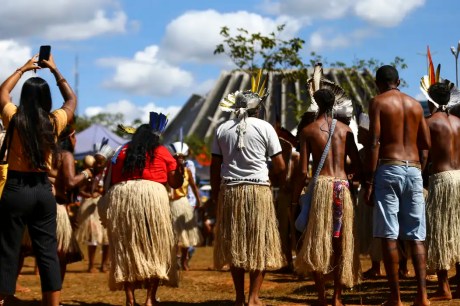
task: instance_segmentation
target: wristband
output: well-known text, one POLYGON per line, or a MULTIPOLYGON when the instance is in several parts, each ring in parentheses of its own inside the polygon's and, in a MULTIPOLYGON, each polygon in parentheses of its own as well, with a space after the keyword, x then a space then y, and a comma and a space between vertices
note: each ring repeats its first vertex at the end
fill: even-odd
POLYGON ((90 179, 89 178, 89 176, 87 172, 85 171, 83 171, 80 173, 84 175, 86 180, 90 179))
POLYGON ((19 68, 17 70, 16 68, 16 73, 17 71, 20 75, 21 77, 23 75, 23 71, 19 68))

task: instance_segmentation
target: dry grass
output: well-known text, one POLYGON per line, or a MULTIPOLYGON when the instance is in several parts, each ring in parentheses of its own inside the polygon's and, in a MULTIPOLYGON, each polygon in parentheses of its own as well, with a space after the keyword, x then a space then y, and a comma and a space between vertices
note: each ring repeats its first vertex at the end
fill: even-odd
MULTIPOLYGON (((162 305, 199 305, 203 306, 212 305, 233 305, 234 291, 230 273, 212 270, 212 248, 208 247, 198 248, 190 264, 192 270, 183 273, 180 288, 159 287, 158 294, 162 305)), ((97 273, 91 274, 84 272, 87 267, 87 261, 69 265, 62 293, 62 305, 104 306, 124 304, 124 292, 112 292, 108 290, 107 279, 107 273, 97 273)), ((300 305, 311 304, 315 299, 315 292, 312 280, 299 280, 293 275, 268 273, 262 287, 261 297, 266 305, 300 305)), ((380 280, 367 281, 351 290, 345 290, 343 299, 347 305, 378 305, 385 301, 385 297, 389 294, 385 278, 380 280)), ((39 306, 41 297, 39 281, 39 277, 33 274, 33 259, 28 257, 19 280, 21 284, 30 288, 32 292, 26 293, 18 293, 14 299, 9 301, 6 305, 31 306, 39 306)), ((413 301, 416 288, 415 279, 402 280, 402 294, 403 302, 408 305, 413 301)), ((145 300, 145 290, 137 290, 136 295, 139 304, 145 300)), ((455 300, 448 302, 440 303, 440 301, 431 305, 460 305, 460 300, 455 300)), ((429 292, 435 291, 436 283, 428 282, 429 292)), ((363 270, 369 267, 368 259, 362 259, 363 270)), ((332 290, 330 286, 327 293, 332 294, 332 290)), ((245 286, 248 287, 248 279, 245 286)))

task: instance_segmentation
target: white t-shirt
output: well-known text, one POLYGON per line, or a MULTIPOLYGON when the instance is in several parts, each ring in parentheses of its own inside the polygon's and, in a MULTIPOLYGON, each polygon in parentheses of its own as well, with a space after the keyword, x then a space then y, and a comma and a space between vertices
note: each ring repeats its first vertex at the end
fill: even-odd
POLYGON ((252 117, 246 118, 247 127, 244 137, 244 143, 245 147, 240 150, 238 147, 238 135, 236 131, 238 120, 230 120, 222 124, 217 128, 212 147, 212 154, 223 156, 223 161, 221 171, 222 182, 228 185, 234 185, 243 183, 265 185, 270 185, 269 180, 267 162, 269 158, 281 153, 281 147, 279 139, 273 127, 267 121, 252 117))

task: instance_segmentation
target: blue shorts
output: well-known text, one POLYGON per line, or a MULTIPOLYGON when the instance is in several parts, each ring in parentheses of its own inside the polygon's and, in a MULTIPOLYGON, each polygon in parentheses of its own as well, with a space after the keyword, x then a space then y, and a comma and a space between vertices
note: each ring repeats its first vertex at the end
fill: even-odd
POLYGON ((373 236, 381 238, 398 239, 420 241, 424 241, 426 236, 425 201, 423 193, 423 182, 420 169, 415 167, 388 165, 382 165, 378 167, 374 180, 374 187, 375 203, 373 219, 373 236))

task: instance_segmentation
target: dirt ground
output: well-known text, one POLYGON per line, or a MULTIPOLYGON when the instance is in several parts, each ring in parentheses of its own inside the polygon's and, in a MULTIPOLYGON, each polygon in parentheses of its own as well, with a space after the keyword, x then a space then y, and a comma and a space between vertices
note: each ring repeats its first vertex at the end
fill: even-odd
MULTIPOLYGON (((218 305, 228 306, 233 305, 234 291, 230 273, 215 271, 211 268, 212 264, 212 247, 199 247, 190 262, 191 270, 182 273, 180 288, 160 287, 158 291, 158 296, 162 305, 178 306, 183 305, 199 305, 203 306, 218 305)), ((80 262, 69 265, 62 292, 62 305, 107 306, 124 304, 124 291, 112 292, 108 290, 107 279, 107 273, 86 273, 87 261, 80 262)), ((315 290, 311 279, 300 280, 295 276, 288 274, 267 273, 261 292, 261 298, 266 305, 310 305, 315 299, 315 290)), ((344 292, 343 301, 348 305, 381 305, 389 293, 386 280, 382 279, 366 281, 352 289, 344 292)), ((15 297, 7 301, 6 306, 12 305, 23 306, 39 306, 41 297, 39 277, 33 274, 34 258, 27 258, 19 280, 21 284, 32 290, 26 293, 17 293, 15 297)), ((408 305, 412 303, 416 289, 416 283, 414 277, 401 281, 403 303, 408 305)), ((145 298, 145 290, 137 290, 136 299, 138 303, 142 304, 145 298)), ((453 300, 448 302, 433 302, 432 305, 460 305, 460 300, 453 300)), ((362 258, 362 269, 366 271, 370 264, 368 259, 362 258)), ((436 290, 436 282, 428 282, 429 293, 436 290)), ((329 285, 328 294, 332 296, 332 287, 329 285)), ((246 288, 248 288, 248 279, 246 279, 246 288)), ((98 256, 97 264, 101 262, 98 256)), ((449 271, 451 275, 455 271, 449 271)), ((410 275, 414 275, 412 270, 410 275)))

